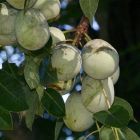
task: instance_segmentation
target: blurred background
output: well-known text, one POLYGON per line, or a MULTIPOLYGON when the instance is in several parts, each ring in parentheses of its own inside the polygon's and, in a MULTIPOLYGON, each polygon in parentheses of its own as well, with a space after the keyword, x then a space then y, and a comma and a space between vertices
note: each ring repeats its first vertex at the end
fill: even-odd
MULTIPOLYGON (((89 29, 89 34, 93 39, 98 38, 104 39, 113 45, 117 50, 120 56, 120 76, 119 80, 115 86, 115 94, 120 97, 128 101, 133 107, 136 120, 140 121, 140 0, 100 0, 99 4, 98 9, 95 16, 90 28, 89 29)), ((13 132, 0 133, 0 140, 54 140, 54 131, 55 123, 56 119, 46 113, 42 118, 37 118, 34 123, 33 128, 32 134, 28 129, 23 126, 25 125, 19 126, 14 126, 18 129, 13 132)), ((80 8, 78 0, 61 0, 61 9, 60 18, 50 25, 58 27, 63 30, 70 30, 76 27, 80 21, 83 14, 80 8)), ((60 140, 74 140, 82 135, 85 135, 89 132, 79 133, 74 133, 70 130, 63 126, 59 139, 60 140)), ((140 137, 140 128, 139 124, 132 123, 130 123, 130 127, 136 131, 140 137)), ((96 138, 92 135, 88 140, 93 140, 96 138)), ((22 58, 20 58, 23 62, 24 56, 22 53, 22 58)))

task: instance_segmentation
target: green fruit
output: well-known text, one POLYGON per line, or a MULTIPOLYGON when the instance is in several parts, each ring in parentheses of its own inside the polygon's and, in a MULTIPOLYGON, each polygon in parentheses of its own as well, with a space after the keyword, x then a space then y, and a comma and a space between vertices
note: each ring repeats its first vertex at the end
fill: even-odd
POLYGON ((57 75, 58 80, 61 81, 67 81, 72 79, 76 77, 75 76, 80 72, 82 62, 81 57, 79 50, 72 46, 67 44, 61 44, 54 47, 51 58, 52 67, 56 69, 57 75))
POLYGON ((61 41, 65 41, 66 39, 63 32, 59 29, 55 27, 49 27, 49 28, 51 35, 53 43, 54 44, 55 44, 61 41))
POLYGON ((110 78, 103 80, 97 80, 90 78, 92 77, 86 76, 82 82, 82 92, 81 90, 82 96, 82 101, 84 105, 87 109, 93 113, 100 112, 98 111, 108 110, 111 106, 113 104, 114 98, 114 88, 113 83, 111 79, 112 78, 110 78))
MULTIPOLYGON (((6 0, 10 5, 17 9, 24 9, 25 0, 6 0)), ((33 6, 35 4, 36 0, 27 0, 27 8, 29 8, 33 6)))
POLYGON ((48 27, 48 24, 45 18, 42 13, 35 9, 31 9, 24 13, 24 11, 19 12, 18 16, 17 14, 16 25, 16 33, 17 39, 20 45, 24 48, 28 50, 37 50, 42 48, 47 42, 49 40, 50 34, 48 27))
POLYGON ((117 51, 107 42, 103 40, 99 39, 95 39, 88 42, 87 43, 84 47, 82 54, 83 66, 84 71, 90 76, 95 79, 105 79, 110 76, 115 72, 118 67, 119 61, 119 57, 117 51))
POLYGON ((81 99, 81 95, 78 93, 70 93, 72 94, 68 97, 68 101, 67 99, 65 106, 66 110, 66 116, 64 118, 64 122, 68 128, 69 128, 74 131, 79 132, 84 131, 91 127, 94 123, 93 116, 93 114, 88 111, 84 106, 82 103, 81 99))
POLYGON ((1 6, 0 9, 0 45, 8 45, 12 44, 16 42, 15 29, 15 23, 17 12, 17 11, 11 8, 10 8, 4 4, 1 3, 0 6, 1 6))
POLYGON ((47 20, 52 19, 59 15, 60 11, 60 4, 59 0, 37 0, 37 1, 34 6, 34 8, 39 9, 43 14, 46 18, 47 20))

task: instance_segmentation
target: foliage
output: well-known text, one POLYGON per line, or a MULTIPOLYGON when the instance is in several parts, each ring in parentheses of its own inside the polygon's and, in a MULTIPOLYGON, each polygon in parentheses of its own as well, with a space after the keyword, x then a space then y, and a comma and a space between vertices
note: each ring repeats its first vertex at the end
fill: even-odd
MULTIPOLYGON (((46 111, 57 119, 55 130, 55 140, 57 140, 60 132, 63 125, 63 121, 62 120, 65 115, 65 104, 62 98, 62 96, 59 92, 60 87, 55 85, 54 83, 58 82, 57 71, 54 67, 53 69, 51 63, 52 46, 54 47, 53 41, 51 36, 49 40, 46 44, 41 50, 31 51, 23 49, 21 44, 21 46, 17 42, 16 46, 25 53, 26 59, 24 64, 19 68, 9 63, 5 63, 3 68, 0 72, 0 130, 13 130, 13 121, 12 117, 13 113, 20 114, 25 122, 27 127, 32 131, 32 126, 34 122, 37 115, 42 116, 46 111), (52 84, 51 88, 47 85, 52 84)), ((93 118, 95 122, 96 126, 89 135, 79 137, 79 140, 85 140, 91 135, 98 132, 100 139, 101 140, 139 140, 139 137, 132 129, 128 128, 130 121, 135 121, 133 110, 130 104, 125 100, 115 96, 114 102, 110 109, 101 111, 93 114, 93 118)), ((84 14, 88 18, 91 24, 93 22, 93 18, 97 9, 99 0, 80 0, 79 3, 84 14)), ((90 37, 85 33, 83 39, 83 43, 82 40, 77 48, 82 44, 89 41, 90 37)), ((25 13, 28 9, 26 6, 28 0, 25 0, 24 9, 25 13)), ((78 82, 82 82, 80 81, 78 76, 74 77, 78 82)), ((75 36, 71 39, 75 41, 75 36)), ((85 76, 79 74, 82 78, 85 76)), ((53 19, 48 22, 52 23, 53 19)), ((73 42, 69 41, 73 46, 73 42)), ((72 38, 67 38, 68 41, 72 38)), ((63 43, 62 41, 57 43, 63 43)), ((68 31, 69 34, 71 31, 68 31)))

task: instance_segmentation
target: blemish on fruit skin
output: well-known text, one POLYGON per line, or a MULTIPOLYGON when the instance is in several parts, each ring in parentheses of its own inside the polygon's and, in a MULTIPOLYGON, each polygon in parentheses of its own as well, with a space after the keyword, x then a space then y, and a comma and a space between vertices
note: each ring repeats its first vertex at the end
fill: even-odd
POLYGON ((86 73, 88 75, 95 79, 105 79, 113 74, 116 70, 119 64, 119 56, 116 50, 110 44, 105 41, 101 39, 95 39, 86 43, 86 45, 84 47, 82 54, 83 65, 83 69, 86 73))

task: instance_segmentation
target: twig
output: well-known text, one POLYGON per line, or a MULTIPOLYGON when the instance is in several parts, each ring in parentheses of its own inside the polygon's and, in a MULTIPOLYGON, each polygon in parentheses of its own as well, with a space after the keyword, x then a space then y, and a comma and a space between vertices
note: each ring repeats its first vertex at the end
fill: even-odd
POLYGON ((89 26, 89 22, 88 18, 86 18, 85 16, 83 17, 82 18, 78 26, 77 26, 74 40, 72 44, 74 45, 78 45, 81 41, 85 35, 86 34, 87 34, 89 26))

